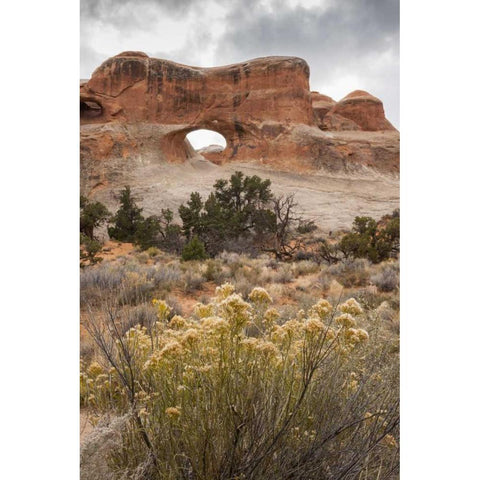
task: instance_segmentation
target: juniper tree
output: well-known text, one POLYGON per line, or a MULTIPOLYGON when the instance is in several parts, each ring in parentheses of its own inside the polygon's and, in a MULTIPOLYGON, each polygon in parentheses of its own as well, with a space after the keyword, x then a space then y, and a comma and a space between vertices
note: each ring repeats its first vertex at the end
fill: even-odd
POLYGON ((132 196, 130 187, 126 186, 121 192, 119 200, 120 200, 120 207, 112 219, 113 226, 108 228, 108 233, 111 238, 125 242, 134 242, 136 233, 139 225, 144 219, 141 213, 143 210, 136 205, 135 200, 132 196))
POLYGON ((108 221, 111 215, 106 206, 99 202, 90 202, 86 196, 80 196, 80 232, 86 236, 91 240, 94 240, 94 229, 99 227, 108 221))

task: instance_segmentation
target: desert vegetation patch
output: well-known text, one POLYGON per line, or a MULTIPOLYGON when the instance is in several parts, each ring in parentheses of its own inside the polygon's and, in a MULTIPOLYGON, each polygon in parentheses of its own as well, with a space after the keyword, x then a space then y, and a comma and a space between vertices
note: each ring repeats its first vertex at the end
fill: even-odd
POLYGON ((80 398, 82 413, 91 429, 82 439, 81 472, 83 479, 141 478, 146 479, 375 479, 398 478, 399 458, 399 210, 379 219, 359 215, 348 230, 327 231, 299 214, 295 196, 273 196, 270 180, 237 172, 228 179, 217 179, 207 199, 194 191, 176 213, 166 208, 152 216, 146 216, 128 185, 119 193, 117 212, 110 212, 99 203, 81 200, 81 333, 80 398), (111 237, 107 242, 97 234, 103 229, 111 237))

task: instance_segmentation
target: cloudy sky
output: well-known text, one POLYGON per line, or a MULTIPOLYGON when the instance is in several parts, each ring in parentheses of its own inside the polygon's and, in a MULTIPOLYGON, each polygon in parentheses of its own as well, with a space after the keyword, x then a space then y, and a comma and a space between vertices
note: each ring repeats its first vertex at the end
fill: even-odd
POLYGON ((81 78, 89 78, 96 67, 107 58, 126 50, 140 50, 154 57, 168 59, 189 65, 207 67, 230 64, 258 57, 273 55, 289 55, 303 57, 310 65, 310 87, 337 100, 357 89, 365 90, 382 99, 388 119, 399 129, 399 0, 81 0, 81 78))

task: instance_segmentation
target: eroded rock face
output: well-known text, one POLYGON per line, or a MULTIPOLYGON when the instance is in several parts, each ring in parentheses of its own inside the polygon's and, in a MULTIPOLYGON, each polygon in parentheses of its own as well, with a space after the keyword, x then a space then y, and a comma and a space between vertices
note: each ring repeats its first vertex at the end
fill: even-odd
POLYGON ((398 133, 385 118, 382 102, 366 92, 354 91, 338 102, 309 89, 309 67, 305 61, 296 57, 265 57, 223 67, 207 68, 192 67, 149 57, 141 52, 125 52, 107 60, 97 68, 89 81, 81 81, 80 94, 82 190, 86 194, 99 186, 114 185, 140 166, 165 162, 182 163, 200 156, 185 138, 189 132, 199 129, 215 130, 226 138, 227 146, 222 152, 204 152, 204 157, 218 164, 236 161, 251 161, 281 170, 298 173, 322 170, 352 172, 366 167, 389 173, 398 172, 398 133), (379 132, 383 135, 372 136, 371 132, 379 132))
POLYGON ((321 129, 323 126, 323 120, 326 114, 334 107, 336 103, 331 97, 321 94, 319 92, 311 91, 312 106, 314 115, 315 122, 321 129))
POLYGON ((357 90, 352 92, 335 104, 331 110, 327 113, 323 119, 326 130, 358 130, 369 131, 396 130, 385 117, 383 104, 379 99, 364 91, 357 90))
POLYGON ((294 57, 271 57, 258 59, 224 67, 208 68, 191 67, 164 60, 151 58, 140 52, 126 52, 109 59, 96 69, 88 83, 81 86, 81 124, 99 124, 117 122, 128 125, 142 123, 175 126, 166 137, 160 139, 161 147, 171 160, 184 160, 183 143, 186 134, 197 129, 212 129, 223 135, 227 142, 225 157, 241 159, 255 157, 260 158, 269 154, 269 144, 283 129, 285 125, 298 123, 312 125, 313 117, 309 87, 309 68, 304 60, 294 57), (92 110, 84 107, 89 105, 99 105, 102 113, 92 110))

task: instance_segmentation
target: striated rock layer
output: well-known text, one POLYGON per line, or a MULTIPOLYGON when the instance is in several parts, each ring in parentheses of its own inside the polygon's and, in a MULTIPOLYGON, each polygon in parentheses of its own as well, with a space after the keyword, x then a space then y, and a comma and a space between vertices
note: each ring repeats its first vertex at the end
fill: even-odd
POLYGON ((397 174, 399 166, 399 133, 385 118, 382 102, 366 92, 354 91, 338 102, 309 88, 309 65, 298 57, 265 57, 223 67, 207 68, 192 67, 150 57, 140 52, 125 52, 107 60, 97 68, 89 81, 81 81, 80 94, 82 191, 87 194, 98 186, 115 185, 140 166, 165 162, 182 163, 188 160, 202 158, 184 137, 193 130, 206 129, 217 131, 225 137, 227 145, 223 152, 205 152, 205 156, 218 164, 239 161, 254 162, 280 170, 298 173, 322 170, 345 173, 372 171, 397 174))
POLYGON ((383 103, 377 98, 364 91, 357 90, 349 94, 333 106, 322 119, 326 130, 352 130, 375 131, 385 130, 389 131, 396 130, 386 118, 383 107, 383 103), (350 126, 341 126, 342 120, 350 126))

